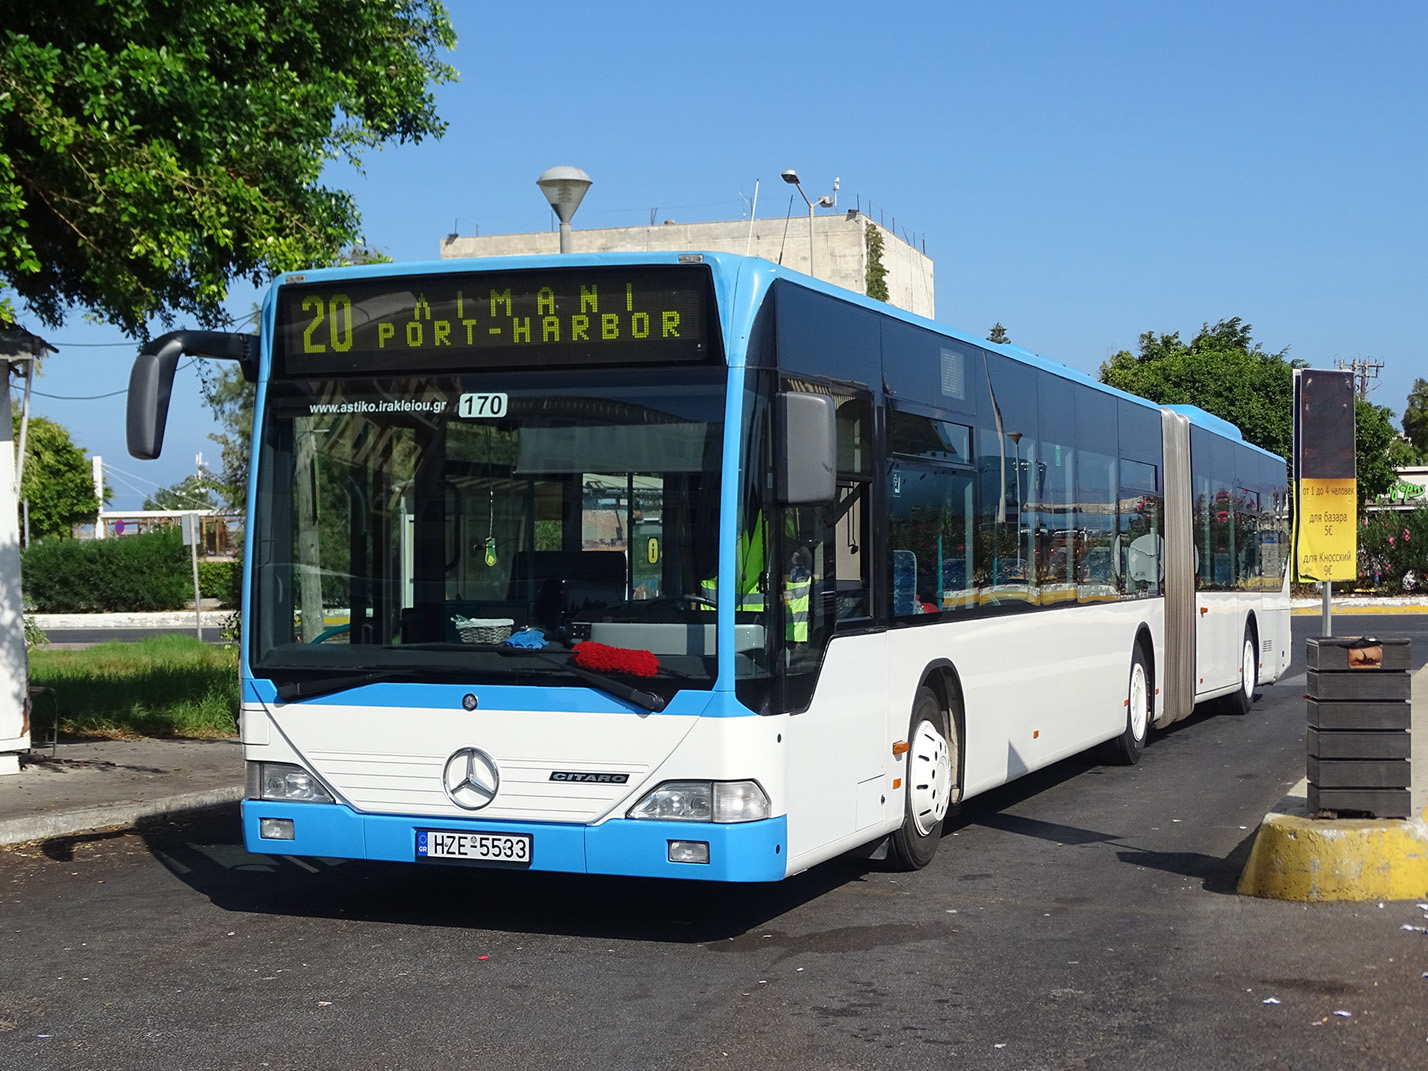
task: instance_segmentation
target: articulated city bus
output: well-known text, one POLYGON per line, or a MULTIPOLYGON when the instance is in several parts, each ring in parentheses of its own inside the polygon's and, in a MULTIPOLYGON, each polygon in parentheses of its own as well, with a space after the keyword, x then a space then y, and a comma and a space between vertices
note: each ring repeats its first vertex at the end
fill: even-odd
POLYGON ((133 371, 128 434, 136 457, 158 456, 174 366, 183 352, 237 359, 258 387, 244 574, 241 734, 249 777, 242 809, 246 846, 256 852, 734 881, 776 881, 847 851, 883 847, 905 868, 932 860, 949 807, 1093 746, 1135 763, 1150 734, 1210 700, 1239 712, 1289 664, 1285 466, 1222 421, 1190 407, 1161 408, 1021 349, 986 342, 755 258, 687 253, 510 258, 320 270, 278 278, 264 302, 259 335, 177 332, 145 348, 133 371))

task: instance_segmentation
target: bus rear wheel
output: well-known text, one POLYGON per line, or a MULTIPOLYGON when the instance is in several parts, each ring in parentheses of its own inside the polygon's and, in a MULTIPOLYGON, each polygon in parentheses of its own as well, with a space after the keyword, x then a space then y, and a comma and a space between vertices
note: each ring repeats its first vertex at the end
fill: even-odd
POLYGON ((1111 741, 1111 749, 1114 760, 1121 765, 1133 765, 1139 762, 1146 744, 1152 711, 1153 691, 1147 660, 1141 646, 1137 643, 1132 657, 1128 685, 1126 726, 1121 735, 1111 741))
POLYGON ((889 858, 902 869, 915 870, 926 866, 934 856, 941 836, 943 821, 952 803, 956 788, 954 783, 959 762, 957 737, 939 700, 931 688, 922 685, 915 698, 910 722, 908 762, 905 777, 905 816, 903 826, 891 836, 889 858))
POLYGON ((1257 684, 1258 651, 1255 632, 1252 625, 1247 624, 1242 647, 1241 670, 1241 684, 1235 692, 1225 698, 1225 703, 1230 713, 1244 715, 1250 713, 1257 684))

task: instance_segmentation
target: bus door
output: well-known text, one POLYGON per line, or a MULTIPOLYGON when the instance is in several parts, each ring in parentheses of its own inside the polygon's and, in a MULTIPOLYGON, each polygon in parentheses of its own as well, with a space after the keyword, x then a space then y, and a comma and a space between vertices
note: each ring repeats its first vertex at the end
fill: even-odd
POLYGON ((1199 695, 1238 683, 1244 615, 1236 586, 1237 560, 1233 445, 1191 427, 1196 565, 1196 691, 1199 695))

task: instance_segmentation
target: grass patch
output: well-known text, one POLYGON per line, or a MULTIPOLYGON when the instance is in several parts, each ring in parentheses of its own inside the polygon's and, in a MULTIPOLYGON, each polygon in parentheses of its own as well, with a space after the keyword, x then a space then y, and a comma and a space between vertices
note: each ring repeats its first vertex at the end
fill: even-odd
MULTIPOLYGON (((59 705, 61 732, 76 735, 214 738, 236 735, 239 697, 237 648, 208 645, 191 636, 165 635, 130 643, 106 643, 79 650, 29 649, 30 683, 52 688, 59 705)), ((48 700, 41 702, 32 716, 42 723, 49 714, 48 700)))

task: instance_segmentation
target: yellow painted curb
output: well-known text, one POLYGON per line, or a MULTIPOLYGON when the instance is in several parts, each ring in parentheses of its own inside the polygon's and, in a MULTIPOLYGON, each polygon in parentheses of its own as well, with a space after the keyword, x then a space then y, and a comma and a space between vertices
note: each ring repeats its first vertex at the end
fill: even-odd
POLYGON ((1301 901, 1343 901, 1423 899, 1428 896, 1428 823, 1423 818, 1393 821, 1344 819, 1324 820, 1270 812, 1260 828, 1237 889, 1241 894, 1274 899, 1301 901))
MULTIPOLYGON (((1420 604, 1402 604, 1356 605, 1352 603, 1335 603, 1332 607, 1332 615, 1336 617, 1343 615, 1419 615, 1428 613, 1428 605, 1420 604)), ((1291 608, 1291 613, 1296 616, 1320 616, 1323 609, 1319 606, 1296 605, 1291 608)))

